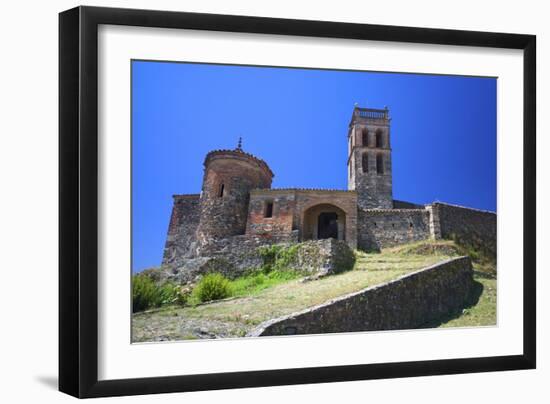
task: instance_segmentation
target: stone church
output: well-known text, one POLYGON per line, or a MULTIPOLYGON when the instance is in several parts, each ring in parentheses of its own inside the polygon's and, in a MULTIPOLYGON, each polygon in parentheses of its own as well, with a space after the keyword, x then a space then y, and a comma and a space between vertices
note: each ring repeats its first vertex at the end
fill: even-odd
POLYGON ((347 164, 348 178, 348 190, 291 188, 279 189, 270 188, 274 174, 264 160, 243 151, 240 142, 235 150, 215 150, 208 153, 204 161, 204 174, 201 194, 175 195, 163 259, 163 267, 176 268, 186 259, 221 254, 267 244, 334 238, 346 242, 352 249, 373 250, 418 240, 457 237, 482 245, 492 254, 496 253, 496 213, 439 203, 424 205, 394 200, 392 189, 392 154, 389 110, 356 107, 353 110, 347 132, 348 158, 347 164))

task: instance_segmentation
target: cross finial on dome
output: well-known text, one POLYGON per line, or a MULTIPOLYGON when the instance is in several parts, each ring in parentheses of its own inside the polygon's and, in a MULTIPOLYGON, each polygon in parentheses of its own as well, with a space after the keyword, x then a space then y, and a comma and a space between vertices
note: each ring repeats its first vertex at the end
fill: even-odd
POLYGON ((238 144, 236 150, 238 151, 242 151, 242 137, 239 137, 238 144))

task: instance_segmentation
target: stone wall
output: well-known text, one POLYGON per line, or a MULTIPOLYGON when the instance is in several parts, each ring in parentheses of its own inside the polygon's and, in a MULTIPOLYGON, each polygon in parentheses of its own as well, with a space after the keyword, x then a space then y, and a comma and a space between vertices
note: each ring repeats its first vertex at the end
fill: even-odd
POLYGON ((193 243, 195 242, 195 234, 199 221, 199 194, 192 194, 190 195, 173 195, 173 206, 163 256, 162 265, 167 266, 176 267, 181 264, 181 261, 191 256, 193 243))
POLYGON ((276 244, 279 248, 273 251, 292 251, 291 255, 287 253, 284 268, 302 273, 306 275, 323 276, 338 273, 352 269, 355 262, 355 257, 353 252, 345 242, 333 239, 329 239, 297 243, 297 233, 295 230, 289 237, 269 238, 246 236, 237 236, 217 241, 207 247, 213 250, 207 251, 205 256, 195 257, 179 260, 179 267, 171 266, 164 266, 160 277, 163 281, 168 280, 180 283, 187 283, 196 281, 198 276, 213 272, 221 273, 228 278, 233 279, 243 275, 249 271, 273 264, 277 254, 271 258, 261 251, 262 247, 270 246, 276 244))
POLYGON ((298 235, 296 230, 290 234, 278 237, 265 237, 245 235, 235 236, 223 239, 216 239, 206 245, 201 250, 199 256, 188 258, 183 258, 176 263, 179 265, 171 265, 163 266, 163 279, 183 283, 193 282, 197 276, 212 272, 218 272, 231 279, 241 276, 251 269, 260 268, 263 264, 263 260, 257 248, 275 244, 283 244, 290 245, 298 242, 298 235))
POLYGON ((429 214, 427 210, 423 209, 408 209, 362 210, 360 209, 358 213, 358 248, 367 251, 377 251, 382 248, 416 241, 430 238, 429 214))
POLYGON ((496 258, 497 240, 497 217, 496 213, 487 211, 473 209, 459 206, 441 203, 432 203, 432 209, 435 213, 434 217, 439 217, 439 225, 441 236, 447 239, 453 239, 460 244, 469 245, 495 258, 496 258))
POLYGON ((358 197, 358 206, 362 209, 372 209, 376 208, 385 209, 393 209, 392 174, 391 149, 372 149, 354 148, 350 163, 353 165, 352 173, 354 184, 354 189, 357 193, 358 197), (364 172, 362 166, 364 153, 368 155, 368 171, 364 172), (383 166, 382 173, 377 173, 377 155, 380 158, 383 166))
POLYGON ((409 274, 384 284, 371 287, 358 292, 346 295, 306 310, 283 317, 267 321, 251 332, 247 336, 259 336, 301 334, 313 334, 345 332, 409 329, 418 328, 425 324, 451 312, 460 310, 469 299, 473 284, 473 273, 469 257, 458 257, 409 274))
POLYGON ((295 254, 288 264, 288 268, 300 272, 317 276, 322 276, 340 273, 352 269, 355 262, 355 255, 349 246, 343 241, 331 238, 329 239, 306 241, 295 246, 295 254))
POLYGON ((209 256, 224 255, 222 256, 233 255, 237 256, 261 246, 285 243, 298 243, 298 235, 296 231, 294 231, 289 234, 282 235, 275 237, 268 237, 249 235, 234 236, 229 238, 216 240, 216 241, 208 246, 203 252, 205 256, 209 256))
POLYGON ((205 245, 216 239, 245 234, 247 220, 250 191, 256 188, 267 188, 271 187, 272 173, 268 166, 261 160, 241 151, 220 150, 209 153, 204 161, 205 169, 200 204, 200 222, 196 233, 199 250, 205 245))

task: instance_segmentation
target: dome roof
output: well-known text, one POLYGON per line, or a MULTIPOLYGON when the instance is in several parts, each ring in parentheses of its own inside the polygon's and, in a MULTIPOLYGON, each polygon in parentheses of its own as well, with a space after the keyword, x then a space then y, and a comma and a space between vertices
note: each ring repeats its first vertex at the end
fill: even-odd
POLYGON ((243 150, 238 148, 233 150, 223 149, 214 150, 209 152, 206 156, 204 162, 205 167, 213 160, 217 158, 226 158, 239 160, 243 161, 247 161, 254 164, 263 170, 272 178, 274 175, 267 163, 263 160, 249 153, 242 151, 243 150))

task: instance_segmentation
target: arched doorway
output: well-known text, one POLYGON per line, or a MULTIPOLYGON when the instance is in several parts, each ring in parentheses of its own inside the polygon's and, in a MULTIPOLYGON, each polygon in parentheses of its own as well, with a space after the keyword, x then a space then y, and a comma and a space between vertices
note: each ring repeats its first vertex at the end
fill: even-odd
POLYGON ((321 212, 318 217, 318 225, 317 238, 320 239, 333 238, 338 239, 338 229, 337 225, 338 217, 337 213, 333 212, 321 212))
POLYGON ((334 238, 340 240, 345 240, 346 227, 346 215, 344 211, 336 206, 329 204, 320 204, 311 207, 304 211, 303 218, 302 240, 312 240, 334 238))

